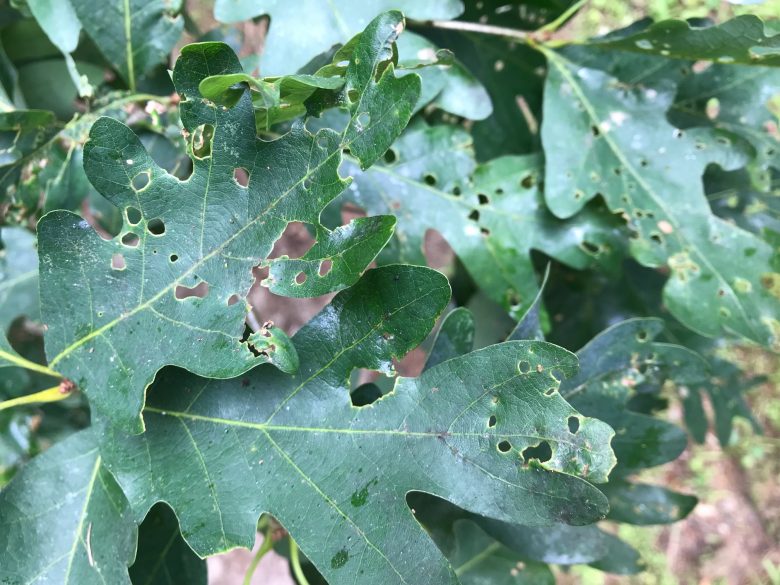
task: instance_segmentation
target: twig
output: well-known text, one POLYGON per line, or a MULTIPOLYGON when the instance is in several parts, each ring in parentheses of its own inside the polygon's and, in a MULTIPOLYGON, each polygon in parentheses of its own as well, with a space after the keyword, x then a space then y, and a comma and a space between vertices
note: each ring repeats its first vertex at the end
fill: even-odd
POLYGON ((299 585, 310 585, 303 572, 300 564, 299 551, 297 544, 291 536, 289 537, 290 547, 290 563, 295 577, 299 585))
POLYGON ((248 567, 243 581, 243 585, 250 585, 254 573, 262 558, 273 548, 273 540, 272 536, 273 526, 269 523, 264 533, 263 541, 248 567))

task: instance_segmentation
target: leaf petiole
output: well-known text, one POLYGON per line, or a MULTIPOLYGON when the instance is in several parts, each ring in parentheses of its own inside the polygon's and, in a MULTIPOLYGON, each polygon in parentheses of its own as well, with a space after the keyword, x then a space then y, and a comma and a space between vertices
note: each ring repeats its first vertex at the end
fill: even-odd
POLYGON ((263 539, 261 545, 247 568, 243 582, 243 585, 250 585, 252 578, 257 567, 262 559, 273 547, 273 540, 272 535, 273 529, 273 525, 269 522, 264 532, 263 539))
POLYGON ((0 349, 0 358, 25 369, 58 378, 64 378, 63 375, 48 367, 26 359, 16 354, 4 351, 5 350, 0 349))
POLYGON ((310 585, 308 581, 303 573, 300 562, 299 549, 292 536, 289 536, 290 546, 290 562, 293 573, 299 585, 310 585))
POLYGON ((0 411, 17 406, 38 403, 46 403, 59 401, 64 399, 72 394, 73 384, 67 380, 63 380, 62 384, 32 394, 15 398, 0 402, 0 411))

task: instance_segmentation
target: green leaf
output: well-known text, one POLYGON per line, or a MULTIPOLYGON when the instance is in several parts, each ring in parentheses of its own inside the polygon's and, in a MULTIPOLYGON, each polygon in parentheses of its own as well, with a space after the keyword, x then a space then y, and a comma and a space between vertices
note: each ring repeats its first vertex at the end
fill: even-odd
POLYGON ((0 167, 7 167, 16 163, 49 139, 56 131, 56 120, 52 112, 41 110, 19 110, 0 113, 0 167))
POLYGON ((20 228, 3 228, 0 232, 0 333, 5 334, 13 321, 20 316, 25 316, 36 321, 39 317, 38 282, 38 259, 35 236, 27 230, 20 228))
POLYGON ((111 65, 115 68, 131 90, 135 91, 137 79, 149 72, 154 66, 167 60, 172 49, 179 40, 183 30, 184 22, 182 16, 176 15, 178 2, 173 2, 162 0, 107 0, 97 3, 91 0, 59 0, 71 3, 83 28, 111 65))
POLYGON ((399 69, 415 69, 422 79, 422 93, 416 107, 418 111, 430 103, 449 113, 472 120, 481 120, 491 115, 492 107, 490 96, 482 85, 463 64, 452 58, 442 62, 442 53, 437 46, 423 37, 407 31, 398 41, 399 69))
POLYGON ((92 430, 84 430, 57 444, 27 464, 0 493, 0 549, 3 559, 0 569, 0 581, 7 583, 55 583, 65 585, 130 584, 126 568, 132 561, 135 550, 136 529, 126 498, 112 477, 102 466, 92 430))
POLYGON ((618 480, 614 480, 599 488, 608 497, 610 504, 608 519, 615 521, 638 525, 669 524, 683 519, 692 511, 698 501, 696 497, 675 492, 659 486, 640 484, 633 484, 618 480))
POLYGON ((546 268, 543 280, 538 292, 534 300, 524 314, 518 321, 517 325, 506 339, 511 340, 533 339, 541 341, 545 340, 541 319, 541 315, 543 299, 543 293, 547 285, 550 274, 550 263, 546 268))
POLYGON ((623 213, 636 237, 631 242, 631 253, 642 265, 656 267, 667 265, 671 273, 664 291, 664 302, 673 315, 694 331, 709 336, 732 332, 771 347, 780 343, 779 296, 773 293, 770 260, 773 251, 765 242, 714 216, 707 203, 701 179, 706 165, 715 163, 730 171, 746 163, 745 150, 732 143, 731 137, 709 129, 678 130, 664 119, 673 97, 671 89, 628 87, 600 71, 577 66, 558 53, 545 51, 550 63, 545 100, 545 119, 542 130, 546 159, 545 196, 549 207, 559 218, 572 216, 597 194, 601 194, 612 211, 623 213))
POLYGON ((454 528, 456 541, 456 549, 450 558, 461 585, 483 585, 488 583, 492 585, 554 585, 556 579, 547 565, 525 560, 487 535, 475 524, 467 520, 457 521, 454 528))
POLYGON ((81 24, 77 17, 70 0, 27 0, 27 4, 33 16, 54 45, 63 53, 69 74, 81 97, 91 97, 94 90, 86 75, 80 74, 72 55, 78 44, 81 28, 81 24))
POLYGON ((428 584, 456 583, 454 573, 405 505, 406 494, 413 489, 433 493, 473 512, 533 525, 563 521, 574 524, 589 523, 605 514, 604 501, 594 487, 573 475, 589 469, 587 476, 601 482, 615 461, 608 446, 613 431, 599 421, 583 418, 579 431, 572 435, 565 420, 576 413, 557 395, 544 395, 559 383, 550 373, 571 375, 577 367, 573 354, 544 342, 509 342, 442 363, 417 378, 399 378, 392 393, 362 409, 352 406, 347 388, 350 373, 355 367, 389 371, 392 357, 400 357, 425 338, 450 296, 445 277, 428 268, 393 265, 368 272, 356 285, 342 293, 294 337, 302 368, 295 376, 262 365, 241 379, 222 382, 203 380, 178 370, 167 370, 153 389, 145 412, 147 431, 131 437, 108 427, 102 441, 110 467, 139 515, 162 499, 177 512, 186 541, 202 556, 254 543, 256 520, 263 511, 274 515, 291 533, 303 551, 330 583, 413 583, 424 573, 428 584), (521 452, 544 441, 551 451, 546 461, 522 461, 521 452))
POLYGON ((674 122, 682 127, 711 125, 744 137, 753 145, 756 153, 755 163, 763 174, 761 181, 766 188, 771 181, 768 171, 769 166, 780 171, 780 138, 776 132, 777 118, 768 108, 771 98, 780 93, 780 69, 714 64, 703 71, 687 75, 680 85, 670 113, 674 122))
POLYGON ((560 523, 541 527, 524 526, 500 521, 464 511, 448 502, 423 493, 413 493, 408 496, 409 503, 415 511, 415 516, 426 528, 442 551, 449 557, 455 547, 454 526, 458 521, 469 520, 478 525, 482 531, 514 552, 522 559, 561 565, 569 565, 593 562, 605 556, 608 551, 606 534, 594 525, 572 526, 560 523))
POLYGON ((472 157, 470 136, 463 130, 452 126, 428 126, 417 124, 405 132, 393 145, 384 162, 362 173, 349 156, 345 164, 346 172, 354 176, 354 182, 344 197, 372 214, 393 212, 398 220, 396 239, 380 257, 380 261, 424 264, 423 246, 426 232, 432 229, 442 233, 478 286, 517 319, 530 305, 538 291, 530 255, 532 249, 541 251, 571 266, 585 268, 601 262, 616 267, 620 243, 616 219, 591 207, 570 221, 561 221, 547 211, 540 192, 541 160, 538 156, 500 158, 478 167, 472 157))
POLYGON ((140 526, 138 536, 138 548, 135 560, 129 571, 131 582, 135 585, 169 585, 173 583, 185 583, 189 585, 207 585, 207 573, 206 562, 198 557, 181 537, 177 518, 167 506, 160 504, 153 507, 140 526))
POLYGON ((680 20, 665 20, 652 24, 644 30, 630 34, 591 40, 590 42, 601 48, 617 49, 648 54, 658 54, 672 58, 696 60, 709 60, 724 63, 738 63, 754 65, 780 66, 780 34, 755 15, 741 15, 718 25, 707 25, 703 26, 680 20))
POLYGON ((279 0, 217 0, 215 6, 215 16, 219 21, 227 23, 242 21, 263 15, 271 16, 271 22, 262 59, 263 71, 269 75, 278 75, 301 69, 312 57, 339 43, 345 43, 355 35, 364 29, 377 14, 391 9, 400 10, 409 18, 422 20, 455 18, 464 8, 459 0, 433 0, 423 3, 406 0, 364 2, 351 0, 334 3, 327 0, 309 0, 306 5, 302 6, 279 0))
POLYGON ((606 533, 604 535, 607 548, 607 553, 599 560, 588 564, 592 567, 605 572, 621 575, 631 575, 636 574, 644 570, 645 566, 640 557, 639 553, 631 546, 612 534, 606 533))
MULTIPOLYGON (((80 210, 83 200, 90 199, 92 215, 104 229, 116 233, 108 207, 117 210, 92 188, 83 170, 83 147, 88 138, 91 125, 102 116, 110 116, 123 121, 133 118, 135 126, 144 130, 140 137, 156 160, 160 160, 165 169, 179 176, 177 165, 179 160, 163 152, 162 142, 178 153, 172 142, 181 141, 180 136, 171 136, 171 128, 178 135, 179 131, 169 114, 160 116, 157 112, 161 105, 153 96, 115 92, 95 102, 93 111, 75 117, 61 128, 57 125, 41 126, 40 136, 30 142, 9 165, 0 169, 0 188, 10 204, 5 220, 9 223, 22 223, 42 213, 57 209, 80 210), (97 198, 105 202, 105 207, 94 203, 97 198)), ((121 228, 121 216, 118 223, 121 228)))
MULTIPOLYGON (((267 142, 256 138, 251 100, 247 94, 231 109, 200 98, 198 84, 211 73, 240 73, 237 57, 227 46, 219 43, 194 44, 184 48, 172 76, 183 101, 180 110, 194 167, 192 176, 182 181, 157 166, 130 128, 110 118, 100 118, 92 127, 84 153, 84 168, 93 186, 124 212, 123 233, 106 242, 79 217, 69 212, 52 212, 39 222, 43 319, 47 326, 46 349, 50 364, 84 390, 96 415, 109 418, 129 429, 140 431, 144 390, 163 365, 179 365, 203 376, 225 378, 239 375, 257 364, 269 361, 291 371, 297 360, 282 331, 265 328, 244 339, 244 320, 249 308, 246 302, 230 303, 231 297, 244 298, 253 282, 252 267, 262 263, 289 222, 300 221, 315 226, 325 258, 305 257, 312 265, 333 258, 334 276, 323 277, 331 291, 350 284, 362 271, 383 238, 392 220, 365 220, 332 235, 319 225, 319 211, 349 183, 337 174, 343 147, 364 155, 364 164, 370 164, 371 149, 385 139, 389 140, 404 121, 392 104, 416 99, 414 78, 395 80, 389 66, 377 83, 373 77, 401 14, 390 13, 377 19, 358 48, 362 61, 346 77, 359 96, 354 118, 359 120, 364 110, 387 109, 389 123, 378 117, 360 132, 353 124, 341 135, 325 128, 314 136, 299 126, 278 140, 267 142), (346 249, 356 246, 360 235, 365 236, 365 250, 351 255, 346 249), (241 168, 250 176, 245 188, 233 176, 241 168), (363 266, 342 266, 343 261, 358 258, 366 262, 363 266), (73 292, 64 298, 58 291, 65 285, 73 292)), ((315 283, 320 276, 314 275, 301 288, 321 294, 325 287, 315 283)))
POLYGON ((652 341, 664 327, 659 319, 632 319, 615 325, 597 336, 577 353, 580 363, 578 375, 562 384, 561 395, 578 410, 588 416, 596 417, 611 425, 617 432, 612 444, 618 461, 615 473, 625 475, 673 460, 683 451, 687 443, 686 435, 677 426, 654 417, 633 411, 628 402, 638 392, 648 393, 659 390, 667 375, 679 383, 688 383, 707 378, 707 365, 699 355, 683 347, 652 341))
POLYGON ((467 309, 460 307, 448 313, 442 321, 426 361, 425 369, 429 369, 443 362, 463 355, 472 351, 474 346, 474 318, 471 312, 467 309))
POLYGON ((678 390, 682 397, 686 424, 695 440, 703 444, 709 424, 701 400, 702 394, 708 396, 713 409, 713 430, 721 445, 725 447, 730 443, 735 418, 741 418, 748 422, 756 433, 762 433, 761 426, 755 418, 744 398, 744 394, 756 385, 766 381, 764 377, 758 376, 751 377, 733 364, 715 356, 710 361, 712 368, 712 376, 693 381, 678 390))

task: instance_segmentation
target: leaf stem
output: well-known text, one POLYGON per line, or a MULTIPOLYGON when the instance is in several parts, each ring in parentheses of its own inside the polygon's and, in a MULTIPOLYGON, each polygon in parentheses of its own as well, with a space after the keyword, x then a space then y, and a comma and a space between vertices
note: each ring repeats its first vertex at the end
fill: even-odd
POLYGON ((250 585, 252 578, 257 567, 262 559, 273 547, 273 540, 272 536, 273 526, 269 522, 263 536, 263 541, 248 567, 243 580, 243 585, 250 585))
POLYGON ((17 406, 36 403, 46 403, 59 401, 64 399, 71 395, 72 391, 63 385, 59 385, 32 394, 0 402, 0 411, 17 406))
POLYGON ((300 564, 299 551, 297 544, 291 536, 289 536, 290 548, 290 563, 295 577, 299 585, 310 585, 303 572, 300 564))
POLYGON ((570 6, 570 7, 554 20, 539 28, 536 32, 539 33, 554 33, 572 16, 584 6, 589 0, 580 0, 570 6))
POLYGON ((425 21, 410 21, 411 25, 425 26, 442 29, 455 30, 506 37, 526 42, 533 33, 529 31, 525 31, 504 27, 492 25, 462 21, 429 20, 425 21))
POLYGON ((26 359, 14 353, 7 352, 1 349, 0 350, 0 358, 25 369, 58 378, 64 378, 63 375, 51 369, 50 368, 26 359))

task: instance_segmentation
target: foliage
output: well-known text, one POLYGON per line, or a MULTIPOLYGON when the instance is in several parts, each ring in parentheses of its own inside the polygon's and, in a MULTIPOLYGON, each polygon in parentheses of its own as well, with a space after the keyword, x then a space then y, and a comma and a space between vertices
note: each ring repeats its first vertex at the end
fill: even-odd
POLYGON ((270 540, 289 532, 285 554, 299 583, 472 583, 553 583, 555 567, 580 564, 608 574, 641 572, 641 554, 612 534, 611 525, 668 525, 689 515, 698 499, 637 477, 645 470, 677 460, 690 439, 701 442, 710 430, 727 445, 737 417, 758 426, 743 395, 760 380, 723 359, 723 348, 745 343, 780 349, 780 225, 776 200, 780 161, 780 25, 749 14, 725 21, 643 21, 596 38, 565 41, 557 31, 583 4, 560 0, 501 2, 307 2, 305 8, 282 2, 216 1, 214 17, 225 24, 263 18, 268 26, 263 53, 240 57, 253 40, 224 25, 203 33, 181 2, 20 0, 2 8, 0 39, 0 581, 11 583, 163 583, 180 574, 190 583, 206 583, 205 557, 253 545, 258 529, 270 540), (329 296, 329 303, 293 336, 250 305, 259 286, 289 299, 329 296), (303 223, 315 242, 295 258, 273 252, 289 224, 303 223), (687 431, 665 419, 668 404, 681 403, 687 431), (186 30, 190 38, 167 75, 168 60, 186 30), (406 356, 425 354, 426 364, 414 370, 406 356), (366 370, 379 373, 367 384, 354 381, 366 370))

